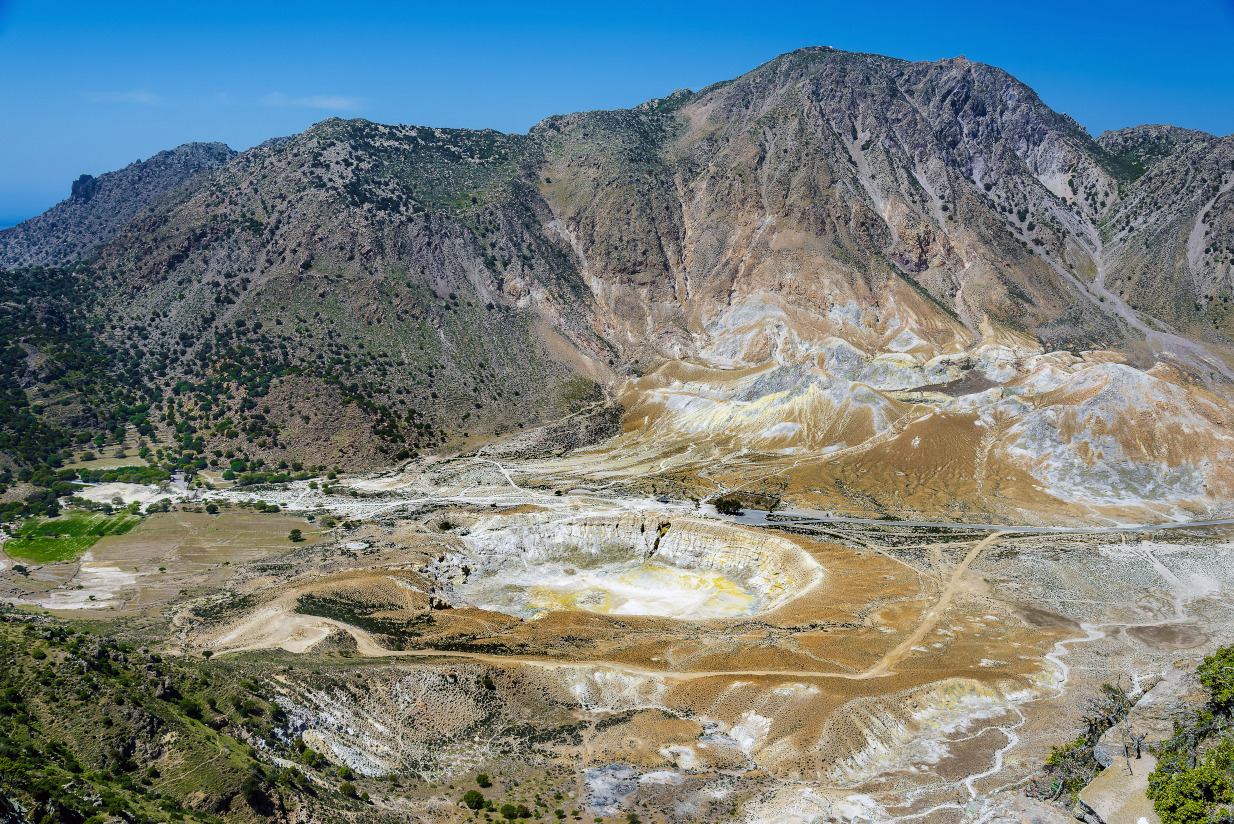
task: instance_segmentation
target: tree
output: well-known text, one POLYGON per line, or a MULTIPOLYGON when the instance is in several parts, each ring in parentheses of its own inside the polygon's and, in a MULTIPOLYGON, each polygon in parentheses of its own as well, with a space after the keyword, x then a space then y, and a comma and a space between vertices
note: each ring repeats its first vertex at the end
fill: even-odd
POLYGON ((241 786, 241 794, 252 809, 260 815, 269 816, 273 811, 273 806, 269 797, 263 788, 264 776, 255 772, 245 778, 241 786))
POLYGON ((206 512, 212 515, 217 514, 218 510, 218 506, 213 503, 208 503, 205 508, 206 512))
POLYGON ((348 797, 354 797, 356 794, 356 788, 351 782, 345 781, 339 787, 340 793, 348 797))
POLYGON ((723 497, 715 500, 714 505, 718 513, 726 515, 741 515, 743 511, 740 501, 732 497, 723 497))
POLYGON ((486 774, 481 773, 476 776, 476 781, 479 786, 483 788, 487 788, 491 786, 491 782, 490 777, 486 774))
POLYGON ((1207 657, 1197 670, 1200 683, 1210 692, 1212 703, 1219 709, 1227 712, 1234 708, 1234 647, 1226 647, 1207 657))
POLYGON ((485 805, 485 800, 483 794, 478 791, 473 789, 466 792, 462 798, 464 805, 473 810, 478 810, 485 805))
POLYGON ((290 531, 289 536, 289 540, 292 542, 300 542, 304 540, 301 530, 297 528, 295 528, 290 531))

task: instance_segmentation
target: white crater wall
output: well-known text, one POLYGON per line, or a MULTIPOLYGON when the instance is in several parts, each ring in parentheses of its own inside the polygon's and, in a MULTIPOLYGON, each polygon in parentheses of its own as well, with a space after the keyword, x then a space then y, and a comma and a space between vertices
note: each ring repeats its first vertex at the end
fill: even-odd
POLYGON ((822 567, 794 542, 767 533, 701 518, 636 514, 562 519, 548 515, 490 517, 476 524, 465 538, 466 553, 451 553, 436 563, 431 571, 443 582, 453 601, 531 619, 552 611, 577 610, 611 614, 650 615, 691 620, 746 616, 776 608, 822 578, 822 567))

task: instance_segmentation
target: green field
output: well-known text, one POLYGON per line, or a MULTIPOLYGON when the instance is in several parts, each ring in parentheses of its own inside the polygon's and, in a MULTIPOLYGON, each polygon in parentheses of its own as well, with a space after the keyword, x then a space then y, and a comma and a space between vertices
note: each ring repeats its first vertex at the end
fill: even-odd
POLYGON ((138 515, 122 514, 107 516, 95 513, 71 512, 56 518, 32 518, 24 523, 13 538, 4 545, 5 552, 11 557, 36 563, 48 563, 76 558, 105 535, 118 535, 126 533, 142 520, 138 515))

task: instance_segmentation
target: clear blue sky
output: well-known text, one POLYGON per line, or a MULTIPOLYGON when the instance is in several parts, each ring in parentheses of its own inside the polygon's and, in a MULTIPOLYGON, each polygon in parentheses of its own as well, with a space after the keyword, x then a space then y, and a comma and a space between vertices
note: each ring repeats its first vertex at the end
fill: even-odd
POLYGON ((259 2, 86 2, 67 0, 0 0, 0 227, 31 216, 67 196, 70 180, 83 172, 97 174, 184 142, 221 140, 236 148, 299 131, 328 116, 363 117, 376 121, 521 131, 551 113, 630 106, 681 87, 695 89, 732 77, 793 48, 816 44, 922 60, 963 55, 1004 68, 1035 88, 1048 105, 1071 114, 1095 135, 1104 129, 1162 121, 1228 135, 1234 125, 1234 0, 1092 2, 1047 0, 1035 3, 829 2, 592 3, 398 2, 259 2))

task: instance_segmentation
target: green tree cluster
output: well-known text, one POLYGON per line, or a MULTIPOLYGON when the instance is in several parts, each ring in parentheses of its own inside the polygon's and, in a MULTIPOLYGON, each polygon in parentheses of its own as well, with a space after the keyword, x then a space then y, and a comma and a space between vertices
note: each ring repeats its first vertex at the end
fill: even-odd
POLYGON ((1173 736, 1157 749, 1158 765, 1149 778, 1148 796, 1163 824, 1212 824, 1234 821, 1234 705, 1234 647, 1226 647, 1207 657, 1197 669, 1197 677, 1209 694, 1209 702, 1185 720, 1176 722, 1173 736))

